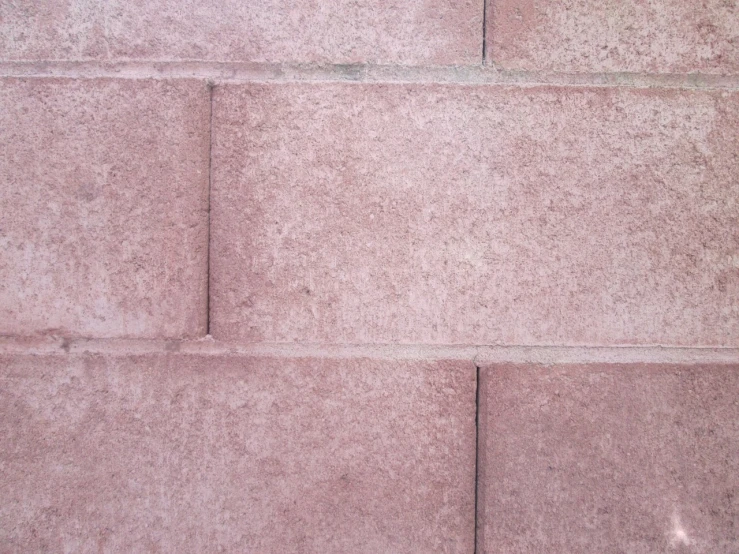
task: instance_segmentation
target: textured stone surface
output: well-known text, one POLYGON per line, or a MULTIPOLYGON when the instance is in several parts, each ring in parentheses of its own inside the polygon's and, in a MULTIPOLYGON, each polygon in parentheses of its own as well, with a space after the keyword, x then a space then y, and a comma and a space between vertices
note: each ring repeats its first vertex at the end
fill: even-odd
POLYGON ((46 79, 28 80, 4 79, 0 81, 0 184, 0 335, 46 333, 89 336, 174 337, 203 335, 206 326, 207 218, 209 93, 204 83, 195 81, 71 80, 46 79))
POLYGON ((478 544, 481 552, 651 553, 656 552, 714 553, 739 551, 739 405, 736 394, 739 384, 739 366, 590 366, 494 366, 481 368, 480 442, 478 508, 478 544))
POLYGON ((739 345, 739 94, 670 90, 322 83, 225 85, 214 90, 211 282, 212 331, 216 338, 277 341, 553 344, 604 344, 739 345))
POLYGON ((0 58, 72 60, 97 59, 197 60, 267 62, 317 62, 350 63, 362 62, 415 64, 481 63, 483 6, 480 0, 421 0, 410 2, 399 0, 339 1, 305 0, 290 2, 271 0, 261 2, 192 0, 186 2, 166 0, 147 1, 109 0, 103 3, 86 0, 55 0, 50 3, 4 0, 0 5, 0 58))
POLYGON ((571 72, 612 71, 674 73, 739 73, 739 3, 735 0, 707 0, 700 2, 680 0, 651 0, 647 2, 638 0, 494 0, 489 3, 487 23, 487 58, 503 68, 522 70, 550 70, 571 72))
POLYGON ((15 0, 1 0, 0 5, 0 59, 9 60, 65 59, 72 60, 93 59, 106 57, 108 49, 105 33, 104 3, 94 0, 51 0, 37 1, 15 0))
POLYGON ((6 356, 0 360, 0 468, 0 544, 10 551, 105 552, 471 552, 473 544, 475 447, 475 367, 469 362, 402 362, 359 360, 275 359, 167 354, 163 355, 128 355, 6 356))

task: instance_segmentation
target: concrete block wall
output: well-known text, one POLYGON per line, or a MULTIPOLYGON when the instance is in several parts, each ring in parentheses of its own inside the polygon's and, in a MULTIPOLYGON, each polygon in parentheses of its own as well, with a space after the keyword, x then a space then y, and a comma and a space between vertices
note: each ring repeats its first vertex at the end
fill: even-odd
POLYGON ((210 2, 54 0, 0 2, 0 552, 564 552, 739 552, 739 3, 734 0, 681 1, 421 0, 210 2))

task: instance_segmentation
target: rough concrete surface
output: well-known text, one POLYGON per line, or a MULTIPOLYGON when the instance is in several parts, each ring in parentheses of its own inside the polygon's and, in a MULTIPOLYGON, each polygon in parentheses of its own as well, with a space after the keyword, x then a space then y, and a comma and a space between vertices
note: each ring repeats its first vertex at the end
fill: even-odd
POLYGON ((211 280, 211 329, 216 339, 355 343, 380 342, 463 344, 645 344, 739 346, 739 94, 734 92, 645 89, 374 84, 256 84, 218 86, 214 91, 211 280))
POLYGON ((681 0, 623 0, 619 1, 583 0, 490 0, 487 14, 487 59, 500 67, 508 69, 578 72, 726 73, 739 75, 739 3, 735 0, 705 0, 700 2, 681 0))
POLYGON ((206 334, 208 165, 209 147, 209 93, 204 82, 192 81, 1 79, 0 84, 0 183, 0 334, 24 335, 42 333, 68 336, 187 337, 206 334))
POLYGON ((475 406, 475 368, 471 362, 442 362, 250 358, 239 356, 198 356, 173 354, 107 356, 103 355, 5 356, 0 360, 0 468, 0 546, 12 552, 424 552, 471 552, 474 538, 475 406))
POLYGON ((0 553, 324 553, 739 554, 739 0, 215 0, 0 0, 0 553))
POLYGON ((739 405, 736 392, 739 387, 739 365, 585 365, 543 366, 502 364, 481 368, 478 471, 478 552, 653 553, 657 552, 712 553, 739 552, 739 405))
POLYGON ((0 57, 15 60, 58 60, 121 59, 323 63, 476 64, 481 62, 482 46, 483 6, 480 0, 419 0, 412 2, 397 0, 337 0, 330 2, 319 0, 300 0, 296 2, 224 0, 151 1, 107 0, 101 3, 90 0, 54 0, 50 2, 29 2, 6 0, 0 3, 0 57))

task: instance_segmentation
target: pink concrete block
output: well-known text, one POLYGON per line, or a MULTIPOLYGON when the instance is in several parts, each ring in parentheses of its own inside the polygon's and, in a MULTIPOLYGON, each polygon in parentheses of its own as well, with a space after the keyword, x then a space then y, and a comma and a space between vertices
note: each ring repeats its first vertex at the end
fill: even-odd
POLYGON ((483 3, 476 0, 419 0, 412 2, 401 0, 373 0, 366 2, 351 0, 301 0, 297 2, 270 0, 256 2, 195 0, 182 1, 160 0, 149 1, 109 0, 103 3, 86 0, 55 0, 51 3, 27 2, 5 2, 0 11, 0 58, 10 59, 101 60, 191 60, 269 62, 300 62, 416 64, 480 64, 482 50, 483 3))
POLYGON ((214 92, 211 282, 212 332, 219 339, 325 342, 372 342, 506 344, 604 344, 739 345, 739 93, 666 90, 379 84, 289 84, 220 85, 214 92))
POLYGON ((471 363, 446 362, 292 359, 257 359, 238 356, 148 355, 6 356, 0 360, 0 467, 0 543, 11 552, 109 552, 471 552, 474 538, 475 410, 475 368, 471 363))
POLYGON ((478 551, 483 553, 532 552, 602 553, 631 552, 729 553, 739 551, 739 405, 736 394, 739 384, 739 365, 715 366, 613 366, 596 364, 588 366, 494 366, 481 368, 478 475, 478 551))
POLYGON ((105 7, 106 3, 95 0, 3 0, 0 4, 0 60, 35 60, 52 59, 79 60, 103 58, 107 56, 105 7))
POLYGON ((739 74, 739 4, 734 0, 707 0, 700 2, 680 0, 651 0, 647 2, 638 0, 490 0, 487 13, 487 59, 503 68, 517 70, 539 70, 573 72, 610 72, 704 73, 739 74))
POLYGON ((208 162, 209 152, 209 93, 203 82, 179 81, 0 79, 0 184, 0 334, 28 335, 42 332, 72 336, 185 337, 204 335, 206 327, 208 162))

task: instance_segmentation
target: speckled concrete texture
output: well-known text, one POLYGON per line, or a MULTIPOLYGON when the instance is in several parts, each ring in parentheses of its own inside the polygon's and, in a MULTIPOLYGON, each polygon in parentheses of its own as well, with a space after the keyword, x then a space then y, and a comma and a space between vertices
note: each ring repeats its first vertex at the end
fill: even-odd
POLYGON ((0 361, 0 463, 4 473, 0 483, 0 545, 12 552, 106 552, 471 552, 473 546, 475 449, 475 368, 471 362, 439 362, 250 358, 238 356, 197 356, 172 354, 116 356, 99 355, 5 356, 0 361))
POLYGON ((739 552, 739 404, 736 393, 739 387, 739 365, 713 366, 675 366, 653 365, 618 366, 595 364, 586 366, 490 366, 481 368, 478 517, 478 551, 482 553, 529 553, 552 552, 583 553, 719 553, 739 552))
POLYGON ((577 72, 607 72, 706 73, 739 74, 739 3, 735 0, 707 0, 700 2, 680 0, 608 0, 488 0, 487 25, 487 60, 503 68, 517 70, 535 70, 577 72))
POLYGON ((0 334, 30 335, 39 333, 96 337, 190 337, 205 335, 207 315, 207 230, 209 135, 209 92, 204 82, 111 80, 0 79, 0 183, 0 334))
POLYGON ((480 64, 482 48, 483 3, 471 0, 419 0, 412 2, 397 0, 340 0, 329 2, 318 0, 244 2, 240 0, 135 1, 111 0, 102 3, 89 0, 54 0, 50 2, 25 2, 5 0, 0 4, 0 58, 19 60, 121 60, 125 59, 319 63, 480 64))
POLYGON ((291 83, 218 86, 214 91, 211 282, 212 332, 217 339, 260 341, 460 343, 465 344, 598 344, 739 345, 739 93, 648 89, 467 86, 441 85, 291 83))
POLYGON ((739 0, 296 0, 0 0, 0 553, 190 553, 739 554, 739 0))

